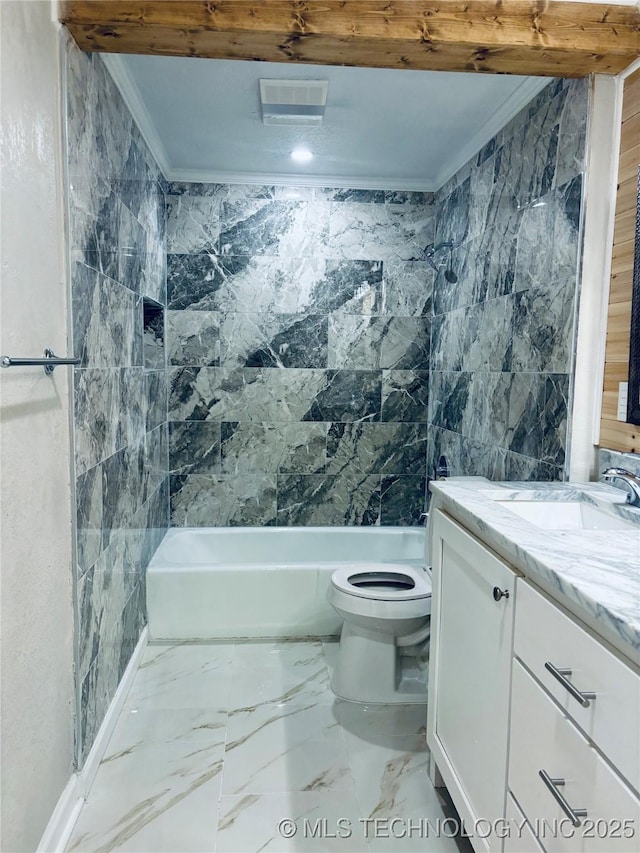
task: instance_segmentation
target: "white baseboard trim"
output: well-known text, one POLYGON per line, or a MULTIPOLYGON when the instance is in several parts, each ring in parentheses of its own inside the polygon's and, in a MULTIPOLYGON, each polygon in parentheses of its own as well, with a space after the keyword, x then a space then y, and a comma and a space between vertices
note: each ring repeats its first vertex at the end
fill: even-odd
POLYGON ((68 781, 59 799, 48 823, 44 833, 38 845, 36 853, 62 853, 66 847, 81 810, 84 800, 84 794, 81 781, 78 773, 74 773, 68 781))
POLYGON ((71 776, 60 797, 37 848, 36 853, 63 853, 79 816, 80 811, 92 785, 119 715, 123 707, 147 645, 149 637, 148 627, 145 626, 105 716, 83 768, 71 776))

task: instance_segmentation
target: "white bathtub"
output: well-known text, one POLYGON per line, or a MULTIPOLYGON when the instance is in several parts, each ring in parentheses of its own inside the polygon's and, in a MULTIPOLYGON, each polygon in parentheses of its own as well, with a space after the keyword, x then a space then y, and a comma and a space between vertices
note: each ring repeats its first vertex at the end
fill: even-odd
POLYGON ((147 570, 147 600, 150 636, 154 640, 189 640, 245 637, 294 638, 335 635, 340 632, 341 621, 325 598, 332 572, 342 564, 374 563, 425 564, 425 530, 420 527, 309 528, 177 528, 168 530, 147 570))

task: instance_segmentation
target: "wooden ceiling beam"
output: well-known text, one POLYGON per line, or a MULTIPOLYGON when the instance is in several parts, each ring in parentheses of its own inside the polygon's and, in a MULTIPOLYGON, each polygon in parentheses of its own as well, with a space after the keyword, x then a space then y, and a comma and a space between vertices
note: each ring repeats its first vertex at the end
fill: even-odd
POLYGON ((629 6, 537 0, 441 0, 435 4, 415 0, 323 0, 163 0, 159 2, 122 2, 118 0, 66 0, 60 3, 60 18, 81 48, 90 51, 395 68, 557 76, 583 76, 591 72, 618 73, 640 55, 640 10, 629 6))

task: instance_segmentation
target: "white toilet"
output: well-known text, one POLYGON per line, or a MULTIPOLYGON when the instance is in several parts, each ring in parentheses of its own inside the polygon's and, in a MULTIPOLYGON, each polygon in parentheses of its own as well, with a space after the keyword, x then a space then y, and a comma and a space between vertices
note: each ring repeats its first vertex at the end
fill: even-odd
POLYGON ((342 567, 333 573, 327 599, 344 620, 338 656, 331 683, 332 691, 340 698, 362 703, 398 704, 427 703, 427 672, 432 588, 430 574, 425 568, 379 563, 371 565, 359 564, 342 567))

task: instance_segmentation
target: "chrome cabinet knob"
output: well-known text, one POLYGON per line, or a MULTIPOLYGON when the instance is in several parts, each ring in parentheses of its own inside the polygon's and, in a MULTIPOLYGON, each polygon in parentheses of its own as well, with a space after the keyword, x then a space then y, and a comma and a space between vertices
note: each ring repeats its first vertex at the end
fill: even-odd
POLYGON ((496 602, 499 602, 503 597, 509 599, 509 591, 506 589, 502 590, 497 586, 493 586, 493 597, 496 602))

